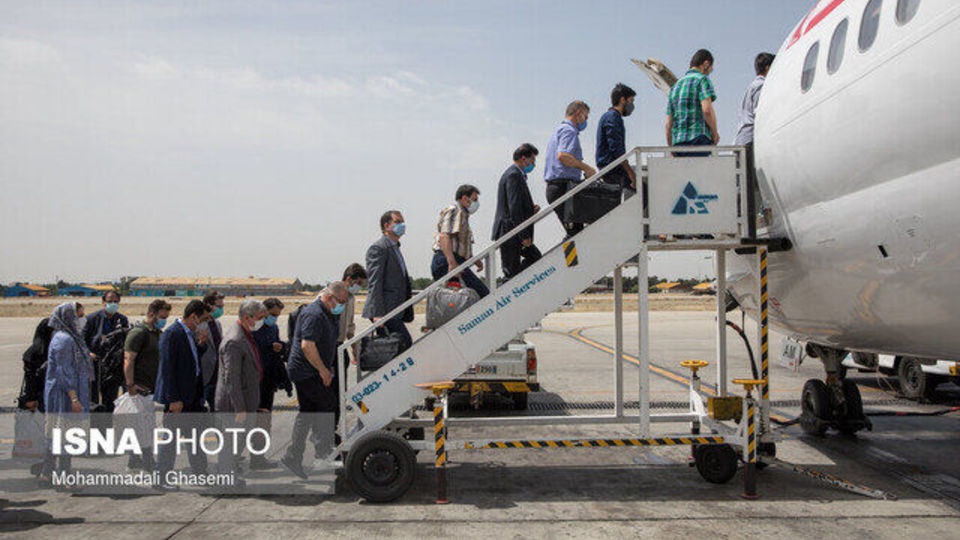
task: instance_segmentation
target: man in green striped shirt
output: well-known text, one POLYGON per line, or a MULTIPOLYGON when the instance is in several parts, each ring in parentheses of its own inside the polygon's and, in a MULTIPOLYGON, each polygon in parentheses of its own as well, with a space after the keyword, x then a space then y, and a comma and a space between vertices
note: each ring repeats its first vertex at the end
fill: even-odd
POLYGON ((667 144, 675 146, 704 146, 718 144, 719 134, 717 128, 717 118, 713 104, 717 96, 708 75, 712 72, 714 62, 712 54, 704 48, 695 53, 690 63, 690 69, 673 87, 670 93, 667 111, 666 134, 667 144))

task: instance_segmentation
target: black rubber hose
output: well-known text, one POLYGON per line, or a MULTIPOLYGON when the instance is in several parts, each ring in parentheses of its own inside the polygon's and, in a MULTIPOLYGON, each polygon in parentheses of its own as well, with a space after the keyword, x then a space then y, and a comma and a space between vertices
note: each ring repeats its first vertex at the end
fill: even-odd
POLYGON ((727 320, 726 325, 732 327, 742 339, 746 348, 749 357, 752 373, 755 380, 759 380, 759 373, 749 341, 745 333, 742 328, 731 321, 727 320))
MULTIPOLYGON (((866 411, 864 416, 873 417, 927 417, 940 416, 955 412, 960 411, 960 407, 951 407, 949 408, 929 412, 919 411, 866 411)), ((781 427, 786 427, 800 423, 800 418, 798 417, 793 419, 785 421, 771 418, 771 421, 781 427)))

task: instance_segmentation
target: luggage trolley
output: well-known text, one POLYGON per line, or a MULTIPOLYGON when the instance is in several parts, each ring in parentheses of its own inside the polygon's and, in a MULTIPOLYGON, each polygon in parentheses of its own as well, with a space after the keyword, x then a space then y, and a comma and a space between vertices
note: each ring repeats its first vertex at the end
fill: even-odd
MULTIPOLYGON (((342 465, 359 494, 370 501, 389 501, 402 495, 413 482, 414 450, 434 452, 438 478, 438 502, 447 502, 445 468, 450 450, 486 450, 524 448, 610 448, 614 447, 688 445, 699 473, 709 482, 726 483, 737 473, 740 460, 744 463, 744 498, 756 498, 756 466, 760 449, 771 449, 777 440, 771 431, 769 417, 768 322, 766 314, 766 260, 769 249, 784 249, 783 242, 755 238, 747 197, 744 147, 637 147, 513 230, 512 234, 553 213, 553 209, 627 159, 633 159, 632 165, 645 188, 637 192, 636 234, 638 283, 648 283, 648 252, 668 250, 713 250, 717 273, 716 338, 716 392, 708 392, 701 386, 700 371, 709 365, 704 360, 684 361, 681 365, 689 370, 689 409, 682 413, 650 413, 649 302, 647 286, 638 288, 639 363, 639 414, 626 414, 624 405, 623 354, 623 259, 613 261, 615 295, 614 414, 592 415, 449 418, 447 414, 447 391, 452 387, 448 380, 413 380, 422 399, 428 395, 432 418, 418 418, 414 405, 379 430, 364 430, 364 399, 349 401, 341 384, 341 410, 352 411, 357 420, 349 430, 346 414, 341 415, 340 432, 347 434, 339 450, 347 453, 342 465), (725 295, 726 252, 755 252, 760 276, 759 377, 731 381, 744 386, 745 396, 730 395, 728 388, 725 295), (468 440, 447 438, 456 427, 545 426, 555 425, 632 425, 637 429, 631 437, 622 437, 622 432, 607 438, 507 439, 468 440), (687 424, 690 428, 682 433, 653 436, 651 423, 687 424)), ((568 265, 576 264, 579 235, 558 245, 568 265)), ((456 272, 486 256, 488 269, 495 261, 492 254, 509 235, 450 273, 456 272)), ((421 301, 426 290, 409 302, 421 301)))

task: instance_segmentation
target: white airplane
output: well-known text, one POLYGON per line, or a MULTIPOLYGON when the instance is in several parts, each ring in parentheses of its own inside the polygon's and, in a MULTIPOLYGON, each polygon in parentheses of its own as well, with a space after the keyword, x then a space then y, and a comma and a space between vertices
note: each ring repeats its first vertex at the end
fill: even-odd
MULTIPOLYGON (((789 238, 792 250, 770 253, 768 265, 769 321, 808 345, 806 350, 824 363, 826 380, 808 380, 803 390, 803 427, 809 433, 823 433, 828 426, 850 433, 867 426, 856 384, 844 379, 843 359, 853 351, 861 364, 876 364, 878 354, 891 355, 924 378, 923 364, 960 359, 960 113, 951 106, 960 84, 960 70, 949 55, 960 49, 960 2, 953 0, 819 0, 783 43, 763 87, 755 128, 755 161, 765 218, 758 232, 759 237, 789 238)), ((731 292, 742 308, 756 317, 758 273, 754 256, 733 259, 727 274, 731 292)), ((920 384, 937 384, 932 375, 920 384)))

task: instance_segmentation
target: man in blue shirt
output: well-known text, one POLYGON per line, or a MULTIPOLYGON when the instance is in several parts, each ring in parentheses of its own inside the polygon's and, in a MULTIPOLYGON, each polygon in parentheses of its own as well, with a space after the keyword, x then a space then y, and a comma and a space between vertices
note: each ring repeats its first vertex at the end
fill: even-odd
POLYGON ((334 423, 339 415, 339 388, 337 380, 336 353, 339 331, 338 318, 343 312, 349 296, 346 284, 340 280, 332 283, 321 291, 315 301, 301 310, 296 322, 287 369, 289 377, 295 386, 300 414, 295 419, 290 446, 280 462, 300 478, 307 478, 302 466, 303 455, 308 434, 312 429, 317 459, 327 458, 325 445, 331 442, 330 433, 324 431, 321 413, 332 413, 334 423))
MULTIPOLYGON (((596 170, 584 162, 578 134, 587 127, 589 108, 585 102, 578 100, 572 102, 567 106, 565 119, 558 127, 548 142, 545 159, 546 199, 551 204, 572 188, 574 183, 581 180, 581 171, 588 178, 595 174, 596 170)), ((570 237, 580 232, 583 228, 583 224, 565 223, 562 204, 554 210, 570 237)))
MULTIPOLYGON (((596 144, 596 160, 598 169, 602 169, 625 154, 625 129, 623 119, 633 113, 636 91, 619 82, 611 92, 612 107, 601 116, 598 126, 596 144)), ((607 173, 604 177, 604 182, 636 190, 636 182, 635 173, 628 162, 623 162, 620 166, 607 173)))

